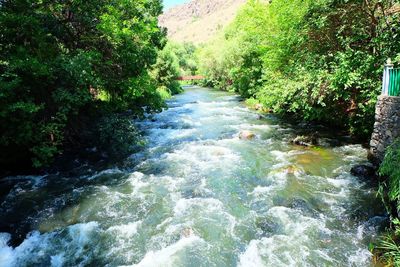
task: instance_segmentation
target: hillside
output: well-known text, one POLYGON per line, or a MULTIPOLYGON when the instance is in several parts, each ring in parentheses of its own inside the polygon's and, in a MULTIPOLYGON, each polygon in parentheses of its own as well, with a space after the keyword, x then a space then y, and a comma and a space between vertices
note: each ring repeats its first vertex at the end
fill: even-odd
POLYGON ((160 25, 167 28, 169 38, 175 41, 182 42, 188 41, 197 44, 206 42, 215 35, 216 32, 221 29, 233 20, 238 10, 247 0, 193 0, 188 3, 174 7, 166 11, 166 13, 160 16, 159 21, 160 25))

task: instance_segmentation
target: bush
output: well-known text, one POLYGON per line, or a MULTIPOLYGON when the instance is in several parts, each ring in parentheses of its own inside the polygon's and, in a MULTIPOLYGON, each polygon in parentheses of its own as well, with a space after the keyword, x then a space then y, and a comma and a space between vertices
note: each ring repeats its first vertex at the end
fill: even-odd
POLYGON ((391 233, 386 234, 384 237, 382 237, 377 246, 374 248, 376 253, 379 255, 379 260, 384 263, 385 263, 385 266, 400 266, 400 249, 398 237, 400 236, 400 221, 397 219, 392 222, 395 226, 395 230, 391 233))
POLYGON ((153 66, 152 75, 153 78, 156 82, 159 91, 163 97, 167 96, 166 92, 170 95, 179 94, 182 90, 180 84, 177 79, 180 75, 178 60, 176 56, 171 49, 173 49, 169 46, 166 46, 163 50, 159 52, 156 64, 153 66))
POLYGON ((400 167, 399 169, 400 163, 400 139, 398 139, 388 148, 384 159, 380 167, 379 172, 381 176, 387 177, 386 182, 385 180, 384 186, 387 190, 387 194, 389 202, 393 202, 396 204, 397 210, 392 212, 400 213, 400 167))
POLYGON ((100 151, 105 152, 113 159, 122 159, 131 154, 132 154, 139 145, 143 143, 139 133, 135 127, 132 118, 129 118, 125 115, 121 115, 113 114, 104 117, 97 122, 94 133, 98 134, 94 140, 94 144, 100 151))
POLYGON ((384 159, 379 169, 379 173, 386 178, 384 182, 381 183, 380 193, 382 198, 391 217, 391 221, 393 228, 389 233, 383 236, 378 243, 376 247, 376 251, 380 257, 387 265, 400 266, 400 221, 398 217, 400 210, 400 139, 398 139, 388 148, 384 159))

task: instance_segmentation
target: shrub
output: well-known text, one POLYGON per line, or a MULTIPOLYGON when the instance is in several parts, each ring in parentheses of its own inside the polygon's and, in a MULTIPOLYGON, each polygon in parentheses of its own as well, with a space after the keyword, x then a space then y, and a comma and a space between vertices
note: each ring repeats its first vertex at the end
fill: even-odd
POLYGON ((94 133, 98 135, 95 136, 94 143, 97 144, 98 149, 103 152, 106 152, 110 158, 115 159, 121 159, 133 153, 138 146, 143 142, 138 131, 134 125, 133 119, 123 115, 112 114, 106 116, 102 118, 98 121, 94 133))
POLYGON ((391 217, 391 221, 394 229, 390 231, 380 239, 376 247, 377 251, 381 256, 381 260, 385 262, 387 265, 400 266, 400 219, 399 221, 398 216, 400 209, 400 139, 398 139, 388 148, 384 159, 379 169, 379 173, 386 178, 384 182, 381 183, 380 193, 384 202, 386 203, 386 207, 391 217))

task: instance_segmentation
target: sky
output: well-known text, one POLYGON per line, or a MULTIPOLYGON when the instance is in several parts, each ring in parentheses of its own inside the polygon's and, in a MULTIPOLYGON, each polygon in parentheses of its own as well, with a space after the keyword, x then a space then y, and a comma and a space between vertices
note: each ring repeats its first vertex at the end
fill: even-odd
POLYGON ((164 0, 164 10, 170 9, 169 8, 179 4, 181 4, 189 1, 187 0, 164 0))

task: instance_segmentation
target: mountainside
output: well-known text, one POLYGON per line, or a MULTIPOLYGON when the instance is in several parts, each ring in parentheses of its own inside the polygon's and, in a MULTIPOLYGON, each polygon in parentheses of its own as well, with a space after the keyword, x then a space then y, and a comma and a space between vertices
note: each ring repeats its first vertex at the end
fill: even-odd
POLYGON ((247 0, 193 0, 188 3, 174 7, 166 11, 166 13, 160 16, 159 21, 160 25, 167 28, 169 38, 175 41, 182 42, 192 42, 196 44, 203 43, 207 41, 215 35, 217 31, 221 29, 233 20, 238 10, 247 0))

